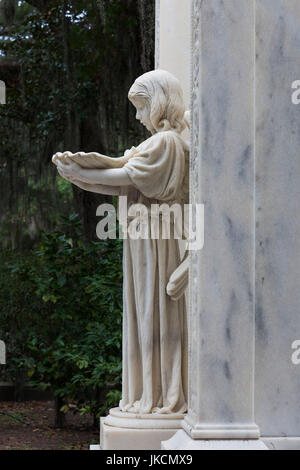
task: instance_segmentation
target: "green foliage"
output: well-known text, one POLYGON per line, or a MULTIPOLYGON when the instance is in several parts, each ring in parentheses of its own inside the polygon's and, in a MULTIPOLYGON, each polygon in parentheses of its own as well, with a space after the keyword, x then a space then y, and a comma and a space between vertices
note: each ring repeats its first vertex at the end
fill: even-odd
POLYGON ((83 242, 80 220, 74 215, 65 220, 62 230, 51 233, 44 233, 39 248, 19 261, 13 253, 2 255, 5 262, 1 264, 0 275, 0 338, 6 341, 8 352, 7 372, 14 376, 17 370, 25 370, 28 378, 32 384, 38 386, 42 383, 45 388, 50 388, 56 396, 63 400, 62 412, 70 408, 84 413, 101 414, 108 405, 115 404, 119 397, 121 378, 122 268, 121 266, 122 246, 120 240, 113 240, 97 242, 83 242))
POLYGON ((0 204, 1 223, 6 222, 5 230, 0 231, 6 246, 23 249, 23 234, 30 229, 32 240, 38 240, 41 230, 50 231, 56 228, 58 214, 68 214, 70 209, 85 215, 90 204, 89 195, 65 199, 60 197, 60 189, 57 185, 56 172, 50 156, 59 151, 94 151, 114 156, 136 144, 144 132, 136 121, 133 106, 128 103, 127 95, 130 86, 139 74, 153 66, 154 22, 154 0, 134 2, 130 0, 30 0, 17 3, 14 25, 8 26, 8 21, 2 21, 0 11, 0 78, 7 84, 7 104, 0 107, 0 177, 2 182, 0 204), (143 3, 148 5, 149 13, 146 21, 149 32, 147 37, 141 38, 142 25, 145 21, 143 3), (149 35, 146 62, 144 44, 149 35))

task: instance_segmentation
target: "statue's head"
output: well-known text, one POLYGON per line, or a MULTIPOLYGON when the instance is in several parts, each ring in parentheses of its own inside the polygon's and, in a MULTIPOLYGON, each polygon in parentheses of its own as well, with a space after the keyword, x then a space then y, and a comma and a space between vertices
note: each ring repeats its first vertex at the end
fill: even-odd
POLYGON ((152 133, 171 130, 181 133, 186 126, 184 119, 185 108, 182 89, 179 81, 169 72, 162 70, 155 70, 146 73, 136 79, 129 91, 129 99, 138 111, 136 116, 147 128, 152 133))

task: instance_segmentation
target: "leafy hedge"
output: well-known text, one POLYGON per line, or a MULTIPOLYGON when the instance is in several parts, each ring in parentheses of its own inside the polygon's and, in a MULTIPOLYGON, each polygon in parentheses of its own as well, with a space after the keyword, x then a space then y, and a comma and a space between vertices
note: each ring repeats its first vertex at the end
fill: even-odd
POLYGON ((121 371, 122 273, 121 263, 123 249, 120 240, 110 240, 98 242, 83 241, 80 220, 74 215, 65 220, 61 231, 43 235, 39 248, 18 259, 16 253, 1 253, 0 280, 0 338, 6 342, 8 353, 6 372, 16 381, 25 373, 31 384, 51 389, 56 398, 58 410, 56 422, 58 426, 63 424, 63 415, 69 408, 97 416, 118 402, 120 395, 121 371))

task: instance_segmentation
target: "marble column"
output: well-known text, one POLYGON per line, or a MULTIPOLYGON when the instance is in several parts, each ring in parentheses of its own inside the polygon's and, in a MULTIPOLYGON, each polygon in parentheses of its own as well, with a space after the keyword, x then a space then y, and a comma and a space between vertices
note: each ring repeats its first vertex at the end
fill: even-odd
POLYGON ((293 343, 300 339, 300 215, 299 211, 300 195, 300 104, 293 104, 291 97, 295 91, 292 87, 293 82, 300 79, 300 0, 256 0, 256 37, 257 51, 256 74, 256 119, 257 123, 256 144, 256 281, 256 327, 255 408, 256 418, 263 436, 273 436, 270 440, 276 447, 285 448, 292 445, 300 449, 300 365, 293 362, 293 343))
POLYGON ((205 207, 205 242, 203 250, 191 252, 189 302, 189 411, 183 423, 183 429, 161 446, 166 449, 267 449, 260 439, 260 431, 254 420, 255 262, 255 0, 194 0, 192 15, 192 73, 193 77, 192 106, 192 140, 190 184, 191 204, 203 203, 205 207))
POLYGON ((191 49, 191 10, 192 0, 156 0, 156 41, 155 64, 156 69, 160 68, 168 71, 178 78, 182 86, 187 109, 189 109, 190 101, 190 89, 191 49))

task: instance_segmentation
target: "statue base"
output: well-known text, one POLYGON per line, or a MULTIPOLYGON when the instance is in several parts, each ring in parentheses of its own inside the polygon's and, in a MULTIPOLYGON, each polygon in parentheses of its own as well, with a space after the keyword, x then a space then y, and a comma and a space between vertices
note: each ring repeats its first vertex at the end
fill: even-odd
POLYGON ((161 449, 170 451, 171 450, 178 450, 182 451, 193 450, 201 450, 199 451, 208 450, 269 450, 265 443, 260 439, 238 439, 206 439, 200 440, 192 439, 184 430, 180 430, 175 434, 167 441, 161 442, 161 449))
POLYGON ((161 442, 169 439, 182 427, 183 414, 138 414, 122 412, 119 408, 115 408, 110 411, 108 416, 100 419, 100 447, 104 450, 161 450, 161 442))

